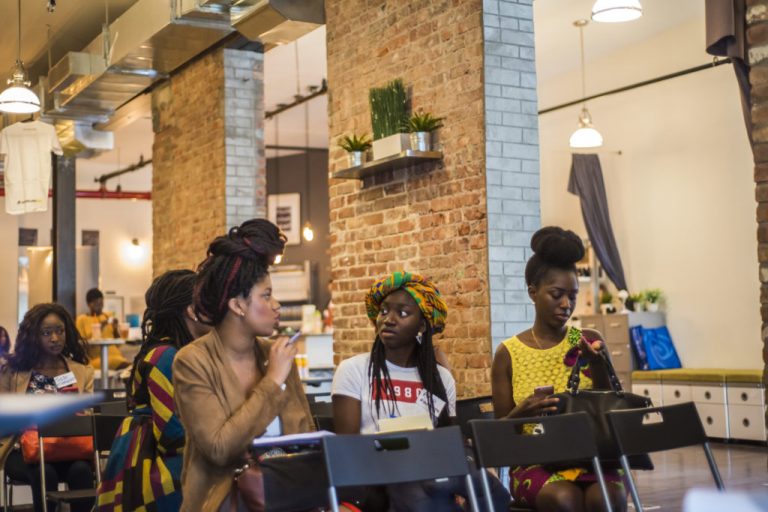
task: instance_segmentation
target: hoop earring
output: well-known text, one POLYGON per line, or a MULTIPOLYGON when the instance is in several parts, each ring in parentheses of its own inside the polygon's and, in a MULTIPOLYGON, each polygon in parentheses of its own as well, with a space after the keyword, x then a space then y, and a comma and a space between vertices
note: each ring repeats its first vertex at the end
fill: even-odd
POLYGON ((417 333, 416 337, 415 337, 418 344, 421 345, 423 341, 423 336, 421 332, 420 332, 418 333, 417 333))

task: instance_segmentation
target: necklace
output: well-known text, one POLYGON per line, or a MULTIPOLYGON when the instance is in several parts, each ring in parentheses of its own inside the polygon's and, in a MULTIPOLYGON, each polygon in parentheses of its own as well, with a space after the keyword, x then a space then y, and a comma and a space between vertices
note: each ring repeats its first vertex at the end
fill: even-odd
POLYGON ((538 349, 543 350, 543 348, 541 344, 537 338, 534 331, 533 326, 531 329, 531 334, 535 343, 537 344, 538 349))

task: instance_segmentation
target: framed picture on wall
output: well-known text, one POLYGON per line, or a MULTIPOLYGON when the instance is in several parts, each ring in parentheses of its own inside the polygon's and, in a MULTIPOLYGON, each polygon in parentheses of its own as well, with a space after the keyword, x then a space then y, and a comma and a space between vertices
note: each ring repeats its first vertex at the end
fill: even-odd
POLYGON ((287 245, 296 245, 300 244, 300 225, 301 221, 300 206, 300 193, 289 193, 287 194, 269 194, 267 206, 268 219, 279 227, 285 234, 287 238, 287 245))

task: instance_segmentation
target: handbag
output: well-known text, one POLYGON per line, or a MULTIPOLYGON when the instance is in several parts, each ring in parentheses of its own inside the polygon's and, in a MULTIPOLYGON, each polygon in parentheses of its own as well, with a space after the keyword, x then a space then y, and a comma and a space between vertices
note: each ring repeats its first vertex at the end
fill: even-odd
MULTIPOLYGON (((78 460, 90 460, 93 456, 94 449, 92 436, 75 436, 71 437, 43 437, 43 444, 45 462, 75 461, 78 460)), ((20 437, 20 444, 23 458, 25 463, 30 464, 37 464, 40 462, 39 445, 40 439, 36 428, 25 430, 20 437)))
POLYGON ((268 456, 260 459, 254 454, 248 454, 245 465, 235 470, 232 487, 229 495, 220 506, 219 512, 252 512, 310 510, 319 510, 327 504, 327 494, 328 484, 322 452, 317 450, 312 450, 268 456))
MULTIPOLYGON (((605 469, 617 469, 621 468, 619 460, 620 454, 609 425, 606 413, 615 410, 644 408, 652 406, 651 400, 646 397, 624 391, 603 345, 598 355, 606 366, 612 390, 579 390, 580 376, 580 371, 583 364, 583 358, 579 357, 574 365, 569 378, 566 392, 555 394, 551 396, 558 398, 557 411, 553 414, 584 412, 588 415, 591 421, 601 463, 605 469)), ((627 457, 632 469, 652 470, 654 466, 648 454, 627 457)))

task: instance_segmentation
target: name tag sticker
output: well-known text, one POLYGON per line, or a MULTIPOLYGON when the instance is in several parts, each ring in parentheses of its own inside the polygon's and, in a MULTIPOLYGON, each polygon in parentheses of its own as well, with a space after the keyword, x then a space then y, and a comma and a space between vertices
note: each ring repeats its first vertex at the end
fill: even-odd
MULTIPOLYGON (((424 389, 420 389, 417 398, 416 403, 424 409, 429 414, 428 392, 424 389)), ((432 398, 434 407, 434 413, 435 417, 439 416, 446 404, 446 402, 433 394, 432 398)))
POLYGON ((58 390, 59 389, 65 388, 76 384, 76 379, 74 373, 70 371, 64 374, 54 377, 55 384, 58 390))

